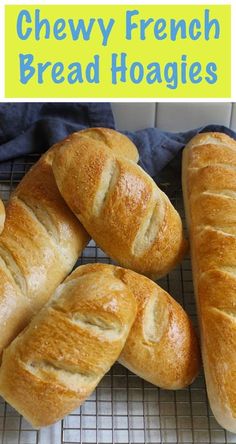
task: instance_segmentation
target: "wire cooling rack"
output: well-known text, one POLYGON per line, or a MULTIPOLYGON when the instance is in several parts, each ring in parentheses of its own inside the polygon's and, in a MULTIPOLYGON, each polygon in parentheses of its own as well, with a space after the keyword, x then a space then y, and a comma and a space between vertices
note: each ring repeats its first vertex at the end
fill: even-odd
MULTIPOLYGON (((223 430, 216 422, 210 410, 207 399, 204 378, 202 373, 190 387, 176 392, 159 389, 134 375, 119 364, 115 364, 108 374, 103 378, 93 395, 80 408, 58 423, 51 427, 36 431, 10 406, 1 399, 0 404, 0 444, 155 444, 186 444, 190 443, 203 444, 213 444, 236 443, 236 436, 223 430)), ((182 304, 192 319, 195 326, 197 326, 193 291, 190 259, 186 258, 181 265, 174 270, 166 277, 158 282, 164 288, 182 304)), ((10 163, 8 171, 0 169, 0 193, 3 200, 7 201, 10 193, 24 174, 37 159, 38 155, 30 155, 10 163)), ((91 241, 77 264, 93 262, 111 263, 110 259, 91 241)), ((171 200, 183 217, 183 207, 180 188, 171 200)), ((168 192, 168 182, 162 185, 168 192)))

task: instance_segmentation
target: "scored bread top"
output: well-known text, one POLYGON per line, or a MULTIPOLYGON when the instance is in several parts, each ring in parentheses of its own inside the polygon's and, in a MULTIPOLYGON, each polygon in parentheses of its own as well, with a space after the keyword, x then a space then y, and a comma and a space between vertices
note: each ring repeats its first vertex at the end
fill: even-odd
POLYGON ((133 295, 116 270, 112 268, 108 270, 101 270, 91 271, 82 277, 76 269, 58 288, 50 302, 31 322, 27 328, 18 336, 4 352, 0 375, 0 392, 8 402, 12 405, 36 427, 46 426, 60 419, 77 407, 91 394, 100 380, 119 356, 136 315, 136 303, 133 295))
POLYGON ((97 128, 91 128, 80 131, 79 134, 93 140, 102 142, 108 148, 118 155, 126 158, 137 163, 139 159, 139 154, 137 149, 133 142, 126 136, 119 132, 113 129, 96 127, 97 128))
MULTIPOLYGON (((58 145, 54 145, 26 174, 11 197, 8 205, 4 230, 0 238, 0 321, 3 327, 0 339, 0 356, 2 350, 28 322, 34 312, 38 311, 49 298, 55 289, 70 272, 90 237, 78 220, 74 215, 65 202, 58 190, 52 170, 52 162, 58 145)), ((82 131, 85 137, 105 140, 112 150, 120 152, 134 160, 138 159, 137 149, 129 139, 109 129, 97 128, 82 131), (122 144, 114 144, 113 140, 122 140, 122 144)), ((1 215, 3 210, 0 200, 0 231, 3 220, 1 215)))
POLYGON ((79 133, 75 133, 65 140, 61 142, 53 163, 53 170, 59 190, 69 206, 82 223, 91 236, 108 255, 124 266, 152 277, 164 275, 181 259, 186 247, 183 236, 181 219, 165 194, 160 190, 152 179, 136 164, 122 156, 118 156, 101 141, 86 137, 79 133))
POLYGON ((77 275, 84 276, 87 274, 100 270, 105 273, 110 273, 115 272, 133 293, 137 303, 138 308, 137 315, 119 359, 121 363, 133 372, 151 383, 163 388, 172 389, 177 389, 182 388, 190 384, 199 372, 200 362, 200 356, 197 338, 189 318, 181 306, 165 291, 158 285, 149 279, 130 270, 110 265, 109 264, 89 264, 80 266, 77 270, 77 275))
POLYGON ((63 200, 56 185, 51 166, 54 149, 48 152, 33 166, 20 183, 10 198, 6 211, 6 219, 3 232, 0 237, 0 321, 3 326, 0 339, 0 355, 2 350, 28 322, 32 315, 39 310, 50 297, 55 289, 72 269, 83 248, 89 240, 89 236, 63 200))
POLYGON ((184 150, 183 159, 183 188, 185 200, 185 205, 191 245, 193 273, 201 334, 202 350, 208 394, 211 407, 216 418, 221 425, 232 432, 236 432, 236 326, 235 322, 236 292, 236 279, 235 275, 236 259, 236 199, 236 141, 224 134, 218 133, 203 133, 193 138, 184 150))

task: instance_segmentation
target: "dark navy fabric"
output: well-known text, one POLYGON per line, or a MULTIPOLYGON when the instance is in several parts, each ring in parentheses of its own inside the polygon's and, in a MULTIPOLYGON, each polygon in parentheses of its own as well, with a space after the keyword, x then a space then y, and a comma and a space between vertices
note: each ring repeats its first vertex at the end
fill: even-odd
MULTIPOLYGON (((48 148, 74 131, 78 131, 87 127, 95 127, 104 126, 114 128, 114 121, 110 103, 16 103, 12 104, 6 103, 0 105, 0 180, 11 180, 12 160, 25 155, 45 152, 48 148)), ((14 179, 19 180, 22 175, 22 166, 15 163, 14 168, 14 179)))
MULTIPOLYGON (((10 174, 11 162, 15 158, 32 153, 41 153, 47 150, 50 146, 73 132, 88 127, 97 127, 101 126, 114 128, 115 125, 110 103, 17 103, 11 104, 5 103, 0 105, 0 177, 8 178, 6 173, 10 174)), ((211 125, 185 132, 177 133, 164 132, 156 128, 150 128, 134 132, 125 132, 137 146, 140 154, 140 164, 155 180, 160 181, 160 172, 168 165, 169 170, 179 177, 181 158, 181 151, 185 144, 195 135, 200 132, 217 131, 226 133, 236 140, 236 133, 223 126, 211 125)))
POLYGON ((0 104, 0 162, 31 153, 40 153, 45 151, 52 145, 65 137, 72 132, 80 130, 86 127, 97 126, 101 126, 114 127, 114 121, 110 104, 104 103, 21 103, 10 104, 0 104))
POLYGON ((209 125, 187 131, 178 133, 164 132, 156 128, 149 128, 144 130, 133 132, 126 132, 126 133, 136 145, 138 148, 140 156, 140 164, 153 178, 158 184, 170 197, 174 197, 181 188, 181 166, 182 150, 186 144, 197 134, 201 132, 222 132, 227 134, 236 140, 236 133, 225 126, 215 125, 209 125))
POLYGON ((236 133, 233 131, 223 126, 217 125, 210 125, 199 128, 193 129, 189 131, 177 133, 165 132, 162 131, 157 128, 150 128, 134 132, 125 132, 138 147, 140 156, 140 165, 154 178, 171 160, 175 158, 177 154, 181 152, 186 143, 198 133, 201 132, 208 132, 210 131, 223 132, 236 139, 236 133))

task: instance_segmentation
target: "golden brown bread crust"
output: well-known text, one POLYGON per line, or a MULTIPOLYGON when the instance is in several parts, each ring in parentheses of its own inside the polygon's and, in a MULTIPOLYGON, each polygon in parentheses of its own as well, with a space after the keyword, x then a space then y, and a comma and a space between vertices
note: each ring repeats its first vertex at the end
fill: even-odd
POLYGON ((5 227, 0 237, 0 318, 2 326, 0 341, 0 355, 2 350, 28 322, 33 313, 39 310, 48 300, 55 289, 72 269, 77 259, 88 240, 89 236, 64 202, 57 188, 52 171, 51 164, 55 150, 49 150, 26 175, 11 198, 7 207, 5 227))
POLYGON ((89 272, 83 277, 76 269, 58 288, 50 302, 31 322, 27 328, 18 336, 4 352, 0 375, 0 392, 33 426, 38 427, 49 425, 57 421, 76 408, 91 394, 100 380, 119 356, 136 315, 136 302, 134 296, 115 269, 110 269, 106 271, 99 269, 89 272))
POLYGON ((199 353, 197 341, 190 322, 184 311, 164 290, 148 279, 129 270, 105 264, 89 264, 77 268, 56 291, 49 304, 32 320, 30 324, 12 343, 4 352, 0 375, 0 394, 35 426, 39 427, 53 423, 80 405, 91 393, 103 375, 118 357, 121 363, 142 377, 153 383, 170 389, 182 387, 191 383, 199 369, 199 353), (139 310, 136 316, 136 303, 139 310))
POLYGON ((87 137, 80 133, 75 133, 58 145, 58 150, 53 163, 53 169, 59 190, 72 210, 92 237, 108 255, 124 266, 154 278, 166 274, 182 257, 186 247, 183 236, 181 219, 166 196, 143 170, 133 162, 118 156, 108 148, 102 141, 87 137))
POLYGON ((87 264, 89 265, 80 266, 77 270, 77 276, 84 276, 88 273, 96 272, 100 270, 105 273, 114 273, 120 277, 133 293, 137 302, 138 310, 136 318, 122 352, 119 358, 120 362, 134 373, 155 385, 168 389, 180 389, 190 384, 198 374, 200 365, 200 356, 197 338, 192 326, 191 322, 184 310, 171 296, 155 283, 147 278, 130 270, 105 264, 87 264))
POLYGON ((153 384, 166 389, 179 389, 187 386, 192 383, 198 374, 200 366, 200 356, 197 338, 189 318, 181 306, 166 292, 159 286, 147 278, 131 271, 125 274, 124 280, 132 290, 136 298, 138 305, 138 313, 119 360, 124 365, 132 371, 153 384))
POLYGON ((5 207, 1 199, 0 200, 0 233, 1 233, 4 227, 5 219, 5 207))
POLYGON ((236 292, 235 268, 236 264, 236 169, 236 142, 225 134, 215 133, 206 133, 194 137, 184 150, 183 157, 183 187, 189 230, 195 291, 198 308, 201 334, 202 351, 208 394, 212 410, 220 424, 225 428, 235 433, 236 429, 236 326, 235 322, 236 292))
POLYGON ((122 134, 117 131, 107 128, 103 128, 97 127, 95 128, 91 128, 84 130, 80 131, 80 134, 96 141, 99 141, 103 143, 114 152, 118 155, 126 158, 137 163, 139 159, 139 155, 138 151, 136 147, 129 138, 122 134))
MULTIPOLYGON (((40 309, 48 300, 55 289, 70 272, 90 237, 66 204, 58 190, 52 170, 52 161, 57 148, 56 144, 37 162, 25 176, 17 188, 8 205, 5 228, 0 238, 0 322, 4 327, 1 332, 0 341, 0 356, 3 349, 28 322, 32 315, 40 309)), ((110 149, 115 150, 133 160, 138 160, 138 153, 136 148, 128 138, 114 131, 101 128, 96 128, 83 131, 84 137, 105 140, 110 149)), ((1 200, 0 202, 0 230, 1 228, 1 200)))

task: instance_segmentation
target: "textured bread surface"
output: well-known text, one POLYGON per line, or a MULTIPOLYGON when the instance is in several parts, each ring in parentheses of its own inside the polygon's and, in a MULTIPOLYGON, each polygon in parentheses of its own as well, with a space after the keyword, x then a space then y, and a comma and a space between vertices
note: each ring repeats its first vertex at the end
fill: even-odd
MULTIPOLYGON (((32 315, 38 311, 49 299, 56 288, 65 278, 72 269, 83 249, 91 238, 66 204, 58 190, 52 170, 52 164, 53 158, 58 148, 55 144, 31 169, 25 176, 10 199, 7 209, 5 226, 0 239, 0 322, 3 327, 0 338, 0 356, 3 349, 29 321, 32 315)), ((113 130, 97 128, 82 131, 84 137, 96 140, 103 140, 110 149, 134 160, 138 161, 138 152, 134 144, 126 137, 113 130)), ((0 230, 1 226, 1 200, 0 202, 0 230)))
POLYGON ((181 306, 165 291, 158 285, 149 279, 133 271, 111 265, 101 264, 90 264, 81 266, 77 270, 77 275, 84 276, 88 273, 100 271, 106 273, 114 273, 119 275, 122 280, 134 294, 138 309, 137 315, 119 359, 122 364, 142 378, 160 387, 170 389, 177 389, 182 388, 190 384, 198 374, 200 365, 200 356, 198 342, 190 320, 181 306))
POLYGON ((91 394, 102 377, 110 368, 119 356, 136 315, 136 300, 117 270, 113 267, 107 270, 99 269, 89 271, 83 276, 77 268, 58 288, 50 301, 33 319, 27 328, 4 350, 2 364, 0 371, 0 394, 35 427, 47 426, 59 420, 76 408, 91 394))
POLYGON ((176 389, 180 389, 191 384, 198 374, 200 366, 200 355, 198 341, 189 318, 181 306, 165 291, 158 285, 149 279, 134 272, 130 271, 125 274, 124 280, 134 293, 138 306, 138 313, 124 348, 119 359, 122 364, 142 378, 159 387, 172 390, 176 389))
POLYGON ((236 429, 236 305, 236 196, 236 142, 225 134, 217 133, 206 133, 194 137, 184 150, 183 157, 183 187, 185 204, 191 247, 192 263, 194 283, 199 319, 203 360, 208 394, 212 410, 218 422, 225 428, 235 433, 236 429))
POLYGON ((55 150, 53 149, 44 155, 25 176, 10 199, 6 211, 6 219, 4 229, 0 237, 0 322, 1 326, 0 345, 0 355, 3 349, 29 321, 32 315, 40 309, 48 300, 56 288, 69 273, 89 238, 87 233, 68 207, 61 196, 56 185, 51 165, 55 150))
POLYGON ((111 257, 123 266, 154 278, 164 275, 182 258, 186 247, 183 236, 181 219, 165 194, 160 190, 152 179, 136 164, 123 156, 117 156, 115 152, 107 147, 103 141, 76 133, 60 143, 53 164, 53 170, 59 190, 69 206, 98 245, 111 257))
POLYGON ((87 137, 91 140, 98 141, 106 145, 106 147, 110 149, 115 153, 120 156, 122 156, 128 159, 137 163, 139 159, 139 154, 137 149, 133 142, 126 136, 117 131, 107 128, 103 128, 98 127, 94 128, 90 128, 85 130, 80 131, 79 134, 87 137))
POLYGON ((1 199, 0 200, 0 233, 1 233, 4 227, 5 219, 5 208, 3 203, 1 199))

